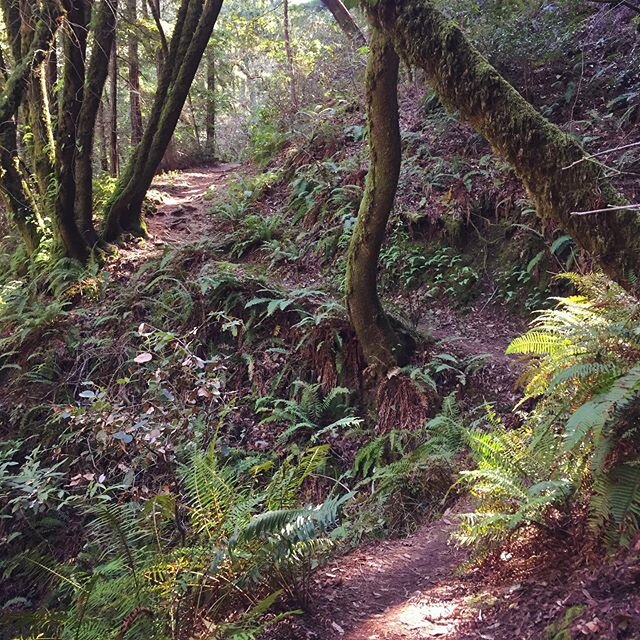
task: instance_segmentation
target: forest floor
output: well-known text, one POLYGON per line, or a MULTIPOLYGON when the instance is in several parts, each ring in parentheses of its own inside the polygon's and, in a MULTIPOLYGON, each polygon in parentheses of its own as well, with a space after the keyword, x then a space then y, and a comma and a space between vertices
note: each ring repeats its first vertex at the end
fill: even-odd
MULTIPOLYGON (((265 633, 269 639, 374 640, 422 640, 430 638, 503 640, 556 638, 563 625, 550 634, 543 631, 575 604, 594 604, 593 611, 611 610, 621 596, 612 588, 599 599, 595 594, 602 584, 615 578, 615 571, 590 573, 572 566, 572 552, 560 542, 550 551, 547 540, 537 545, 534 532, 525 553, 504 553, 485 562, 481 567, 465 566, 466 555, 450 541, 457 524, 457 514, 470 508, 465 498, 436 521, 424 523, 409 537, 365 543, 316 571, 311 579, 309 613, 291 618, 265 633)), ((167 246, 178 246, 202 240, 223 241, 224 224, 211 215, 211 194, 223 194, 241 165, 217 164, 158 176, 149 195, 157 208, 148 218, 150 239, 125 248, 117 267, 122 276, 167 246)), ((485 354, 486 362, 479 385, 479 402, 485 397, 512 406, 517 396, 515 384, 520 372, 519 364, 504 354, 507 344, 524 329, 524 320, 506 315, 485 296, 463 311, 437 302, 424 313, 417 328, 435 338, 443 348, 462 356, 485 354)), ((597 638, 601 622, 595 613, 588 615, 583 636, 597 638)), ((290 284, 291 272, 282 274, 281 280, 290 284)), ((576 617, 584 615, 584 608, 575 608, 576 617)), ((625 580, 620 579, 620 588, 625 589, 625 580)))

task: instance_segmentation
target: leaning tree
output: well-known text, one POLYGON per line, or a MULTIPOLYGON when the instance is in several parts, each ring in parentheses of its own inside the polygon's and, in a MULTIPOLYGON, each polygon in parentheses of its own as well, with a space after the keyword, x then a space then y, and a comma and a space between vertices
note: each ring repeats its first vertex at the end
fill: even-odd
MULTIPOLYGON (((408 64, 423 69, 429 82, 444 103, 486 138, 496 153, 509 162, 523 182, 541 218, 550 219, 571 235, 579 245, 591 254, 609 276, 636 295, 640 292, 640 219, 635 211, 625 210, 622 198, 607 181, 599 164, 589 160, 582 147, 570 136, 546 119, 488 63, 457 26, 436 9, 429 0, 361 0, 375 29, 386 35, 395 50, 408 64), (589 215, 575 215, 586 211, 598 211, 589 215)), ((381 239, 381 226, 385 226, 390 211, 389 182, 395 175, 397 167, 390 168, 388 155, 377 151, 375 116, 378 102, 383 101, 377 91, 386 91, 388 104, 395 103, 395 89, 387 82, 366 90, 370 124, 371 164, 360 215, 356 224, 349 255, 347 282, 348 307, 363 350, 370 363, 391 366, 401 361, 398 336, 389 330, 389 323, 377 298, 375 276, 381 239), (365 277, 362 272, 366 269, 371 272, 365 277), (376 217, 366 213, 375 210, 376 217)), ((370 65, 374 65, 378 46, 371 46, 370 65)))

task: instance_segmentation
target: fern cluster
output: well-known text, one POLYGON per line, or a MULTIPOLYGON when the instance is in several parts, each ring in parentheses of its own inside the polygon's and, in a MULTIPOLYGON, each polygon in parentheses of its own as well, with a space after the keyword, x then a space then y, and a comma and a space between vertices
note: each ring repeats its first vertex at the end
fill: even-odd
POLYGON ((88 541, 76 563, 47 570, 59 581, 58 605, 38 612, 32 632, 47 633, 47 637, 95 640, 107 638, 152 639, 187 637, 206 629, 210 638, 251 638, 262 626, 261 616, 277 602, 283 592, 304 605, 307 601, 309 574, 333 547, 332 532, 345 497, 331 497, 319 505, 300 505, 300 492, 305 481, 325 466, 328 448, 318 446, 288 457, 274 471, 272 462, 250 458, 223 461, 213 444, 206 453, 197 453, 183 471, 184 504, 168 494, 156 496, 144 504, 104 502, 87 509, 88 541), (260 478, 272 470, 271 477, 265 482, 260 478))
POLYGON ((523 427, 509 433, 490 412, 487 429, 471 431, 468 440, 479 468, 464 474, 462 479, 480 499, 477 511, 466 516, 461 536, 467 543, 498 542, 512 531, 526 524, 548 525, 552 505, 561 506, 571 500, 589 505, 590 523, 595 535, 604 537, 611 545, 626 544, 640 527, 640 431, 640 306, 619 287, 600 275, 580 276, 567 274, 581 295, 558 299, 555 308, 539 312, 529 331, 512 342, 507 352, 527 356, 529 363, 525 376, 525 400, 536 401, 535 407, 525 418, 523 427))
POLYGON ((360 481, 355 485, 359 493, 351 506, 355 531, 360 535, 402 534, 411 532, 421 517, 434 515, 440 512, 447 499, 457 469, 457 456, 464 444, 464 429, 462 417, 453 394, 444 399, 440 412, 420 429, 400 430, 391 430, 369 441, 359 450, 354 462, 352 475, 360 481))

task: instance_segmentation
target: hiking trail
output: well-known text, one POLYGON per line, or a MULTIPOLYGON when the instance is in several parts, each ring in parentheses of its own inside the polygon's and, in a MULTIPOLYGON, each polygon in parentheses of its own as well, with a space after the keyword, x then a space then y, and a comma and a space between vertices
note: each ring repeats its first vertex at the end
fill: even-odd
MULTIPOLYGON (((287 623, 286 630, 278 624, 275 634, 266 632, 267 638, 306 638, 322 640, 423 640, 431 638, 454 640, 488 639, 501 640, 530 637, 525 635, 515 636, 512 625, 497 620, 487 626, 483 617, 483 607, 494 605, 498 596, 471 573, 462 573, 458 570, 466 555, 449 541, 456 527, 458 513, 471 507, 458 504, 436 521, 423 524, 407 538, 375 541, 363 545, 316 571, 312 578, 310 612, 287 623)), ((224 195, 233 176, 245 170, 241 164, 215 164, 160 175, 154 181, 148 198, 157 208, 147 215, 149 238, 121 249, 131 268, 169 246, 174 247, 203 240, 220 240, 221 223, 211 212, 213 199, 224 195)), ((425 312, 418 329, 436 339, 441 347, 462 357, 485 354, 483 384, 487 384, 487 396, 508 402, 515 397, 514 385, 520 369, 504 352, 510 340, 523 329, 523 322, 507 318, 481 298, 463 313, 440 302, 425 312)), ((508 598, 513 589, 508 585, 496 589, 508 598)))

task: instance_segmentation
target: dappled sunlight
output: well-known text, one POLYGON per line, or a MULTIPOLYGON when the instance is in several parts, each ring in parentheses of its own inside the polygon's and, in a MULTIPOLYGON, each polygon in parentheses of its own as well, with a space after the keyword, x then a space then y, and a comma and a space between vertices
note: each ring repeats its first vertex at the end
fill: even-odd
POLYGON ((348 637, 354 640, 361 637, 376 640, 390 637, 399 638, 455 638, 460 625, 471 617, 472 613, 465 605, 465 598, 455 586, 444 585, 434 587, 424 592, 419 592, 405 601, 386 609, 383 613, 371 616, 355 628, 348 637))

